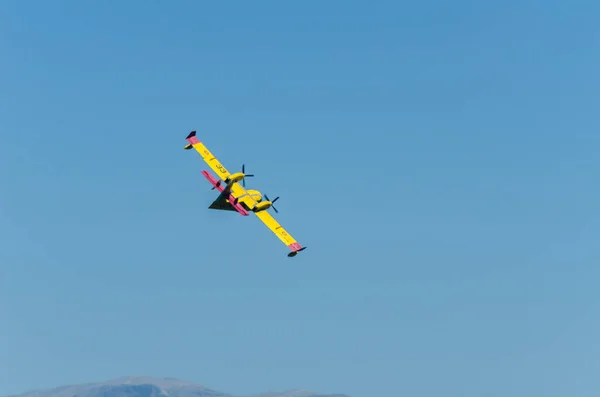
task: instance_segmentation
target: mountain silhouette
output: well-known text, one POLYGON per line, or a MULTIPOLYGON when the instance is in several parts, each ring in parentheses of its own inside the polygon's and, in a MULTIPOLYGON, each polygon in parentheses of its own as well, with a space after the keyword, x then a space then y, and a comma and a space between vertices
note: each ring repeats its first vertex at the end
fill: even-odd
MULTIPOLYGON (((183 380, 172 378, 142 377, 125 377, 107 381, 63 386, 50 389, 36 390, 5 397, 238 397, 231 394, 211 389, 199 384, 183 380)), ((350 397, 342 394, 325 394, 304 390, 291 390, 282 392, 270 392, 248 397, 350 397)))

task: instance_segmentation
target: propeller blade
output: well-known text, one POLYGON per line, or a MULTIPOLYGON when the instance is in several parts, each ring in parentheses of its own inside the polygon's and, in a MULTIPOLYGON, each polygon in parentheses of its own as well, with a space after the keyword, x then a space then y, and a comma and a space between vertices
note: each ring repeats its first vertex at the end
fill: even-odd
POLYGON ((244 188, 245 186, 245 178, 250 177, 254 177, 254 174, 245 174, 245 164, 243 164, 242 167, 242 173, 244 174, 244 178, 242 180, 242 184, 244 188))
POLYGON ((274 199, 275 200, 270 200, 268 196, 265 193, 264 196, 266 199, 266 200, 271 202, 272 203, 276 202, 280 197, 279 196, 274 199))
POLYGON ((279 196, 275 198, 275 199, 271 201, 268 196, 269 195, 264 194, 264 197, 266 200, 271 202, 271 207, 277 214, 278 212, 278 210, 274 207, 273 203, 279 199, 279 196))

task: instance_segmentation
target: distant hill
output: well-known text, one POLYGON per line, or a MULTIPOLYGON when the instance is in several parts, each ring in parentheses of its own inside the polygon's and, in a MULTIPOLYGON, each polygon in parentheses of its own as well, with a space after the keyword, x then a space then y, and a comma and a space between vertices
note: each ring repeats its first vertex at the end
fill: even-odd
MULTIPOLYGON (((198 384, 173 378, 135 377, 126 377, 102 382, 63 386, 51 389, 31 391, 6 397, 236 397, 230 394, 210 389, 198 384)), ((350 397, 342 394, 325 394, 303 390, 289 390, 291 391, 263 393, 252 397, 350 397)))

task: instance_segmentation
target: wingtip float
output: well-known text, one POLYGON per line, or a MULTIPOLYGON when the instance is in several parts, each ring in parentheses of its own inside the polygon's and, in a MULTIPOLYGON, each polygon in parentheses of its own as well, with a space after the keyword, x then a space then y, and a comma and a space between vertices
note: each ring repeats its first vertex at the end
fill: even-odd
POLYGON ((245 173, 245 166, 241 165, 243 171, 231 174, 196 136, 196 130, 190 132, 186 138, 188 143, 184 146, 185 150, 195 149, 219 178, 215 178, 208 170, 203 170, 202 174, 209 182, 213 186, 211 190, 219 190, 219 195, 208 209, 235 211, 244 216, 254 213, 290 250, 287 257, 293 257, 307 248, 300 245, 266 210, 271 208, 277 213, 274 203, 279 197, 271 201, 267 195, 255 190, 245 188, 245 179, 254 175, 245 173))

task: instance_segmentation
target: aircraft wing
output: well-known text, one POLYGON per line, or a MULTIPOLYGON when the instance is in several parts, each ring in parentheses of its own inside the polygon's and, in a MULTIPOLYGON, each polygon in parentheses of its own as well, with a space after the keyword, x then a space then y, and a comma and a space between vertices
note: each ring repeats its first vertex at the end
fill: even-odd
POLYGON ((230 174, 229 172, 216 158, 207 148, 196 136, 196 131, 192 131, 187 137, 188 145, 184 146, 186 150, 193 148, 199 153, 204 160, 217 175, 224 181, 230 174))
POLYGON ((291 257, 296 255, 300 251, 304 250, 307 247, 302 247, 266 210, 264 210, 255 213, 258 218, 292 251, 287 255, 291 257))
MULTIPOLYGON (((292 257, 306 248, 301 246, 273 217, 270 213, 265 210, 253 213, 275 234, 291 251, 288 256, 292 257)), ((244 202, 249 208, 253 208, 257 204, 256 200, 249 195, 245 188, 244 188, 237 182, 232 184, 231 190, 233 196, 237 198, 239 202, 244 202)))

